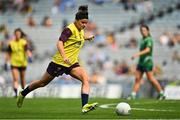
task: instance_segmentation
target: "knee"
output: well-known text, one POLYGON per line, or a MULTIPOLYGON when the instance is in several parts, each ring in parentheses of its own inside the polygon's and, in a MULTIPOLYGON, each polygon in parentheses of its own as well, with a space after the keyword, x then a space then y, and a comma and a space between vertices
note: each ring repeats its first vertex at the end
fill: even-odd
POLYGON ((153 77, 148 77, 148 80, 151 82, 153 82, 157 80, 153 77))
POLYGON ((89 77, 83 77, 82 80, 82 84, 89 85, 89 77))
POLYGON ((136 76, 135 82, 138 83, 142 80, 141 79, 137 77, 136 76))

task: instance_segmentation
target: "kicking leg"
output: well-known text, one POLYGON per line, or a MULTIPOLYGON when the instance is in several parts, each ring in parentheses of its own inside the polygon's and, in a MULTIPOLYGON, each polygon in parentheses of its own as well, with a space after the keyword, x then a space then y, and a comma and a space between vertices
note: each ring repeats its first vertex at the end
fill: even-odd
POLYGON ((50 74, 46 72, 41 79, 33 82, 28 86, 21 92, 20 92, 18 97, 17 100, 17 105, 19 108, 22 107, 23 101, 25 96, 30 92, 40 87, 44 87, 45 86, 51 81, 55 78, 54 77, 50 75, 50 74))

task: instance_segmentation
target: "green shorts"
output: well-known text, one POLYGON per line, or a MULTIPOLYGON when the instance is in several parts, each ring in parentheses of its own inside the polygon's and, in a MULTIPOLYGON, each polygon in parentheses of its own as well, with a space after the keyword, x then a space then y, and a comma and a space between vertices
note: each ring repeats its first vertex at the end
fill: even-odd
POLYGON ((142 72, 148 72, 153 70, 153 66, 147 66, 137 65, 136 71, 137 70, 138 70, 142 72))

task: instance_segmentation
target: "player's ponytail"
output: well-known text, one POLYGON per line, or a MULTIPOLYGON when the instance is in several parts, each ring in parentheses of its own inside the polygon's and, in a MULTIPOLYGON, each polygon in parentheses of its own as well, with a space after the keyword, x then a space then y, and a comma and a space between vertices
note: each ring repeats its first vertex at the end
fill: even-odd
POLYGON ((79 12, 88 12, 88 5, 81 5, 83 6, 79 6, 78 11, 79 12))
POLYGON ((84 19, 88 19, 88 6, 86 5, 81 5, 83 6, 79 6, 78 11, 76 14, 75 19, 78 20, 84 19))

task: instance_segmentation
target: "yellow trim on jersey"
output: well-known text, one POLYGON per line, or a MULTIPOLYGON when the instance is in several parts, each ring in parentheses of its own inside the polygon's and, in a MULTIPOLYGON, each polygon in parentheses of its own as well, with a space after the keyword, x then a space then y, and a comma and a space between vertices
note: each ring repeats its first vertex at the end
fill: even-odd
POLYGON ((9 44, 9 45, 11 48, 11 57, 10 59, 11 65, 18 67, 26 67, 27 65, 27 57, 25 49, 26 44, 27 46, 27 41, 24 39, 19 39, 18 41, 14 40, 11 40, 9 44))
POLYGON ((69 58, 70 62, 70 64, 68 64, 64 63, 63 59, 58 50, 54 56, 53 55, 52 61, 57 64, 67 67, 69 67, 75 63, 78 62, 78 58, 80 50, 82 47, 84 43, 84 30, 79 31, 76 27, 74 23, 72 23, 66 27, 69 28, 71 30, 72 34, 68 39, 65 43, 64 41, 64 49, 66 57, 69 58))

